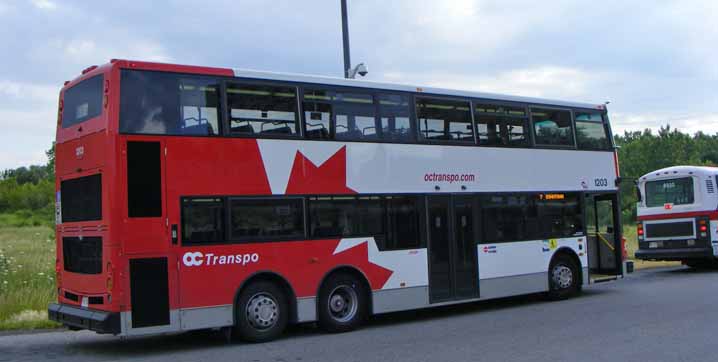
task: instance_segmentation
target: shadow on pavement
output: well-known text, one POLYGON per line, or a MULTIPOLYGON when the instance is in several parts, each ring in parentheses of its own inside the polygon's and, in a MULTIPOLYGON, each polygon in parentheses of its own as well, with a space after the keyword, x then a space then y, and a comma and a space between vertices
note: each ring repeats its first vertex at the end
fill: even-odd
MULTIPOLYGON (((229 343, 225 339, 224 334, 219 331, 205 330, 165 336, 121 338, 116 337, 100 340, 72 342, 67 348, 69 353, 87 353, 99 356, 132 357, 146 356, 170 352, 195 351, 210 348, 214 349, 225 348, 231 348, 244 344, 235 340, 229 343)), ((549 302, 543 294, 528 295, 424 309, 384 314, 372 317, 363 328, 379 328, 383 326, 422 322, 430 320, 505 310, 522 307, 528 305, 539 305, 549 302)), ((284 335, 283 339, 308 338, 325 334, 312 323, 290 326, 284 335)), ((580 295, 570 300, 578 300, 612 292, 612 289, 602 289, 588 288, 580 295)))

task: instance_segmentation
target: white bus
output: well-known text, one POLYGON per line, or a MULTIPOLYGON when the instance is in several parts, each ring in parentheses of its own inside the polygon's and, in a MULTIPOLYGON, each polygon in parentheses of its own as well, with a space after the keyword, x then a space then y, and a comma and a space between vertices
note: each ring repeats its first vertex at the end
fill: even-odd
POLYGON ((654 171, 642 176, 637 183, 639 198, 637 213, 638 222, 637 229, 639 248, 636 253, 637 259, 652 260, 679 261, 691 266, 699 266, 715 263, 718 253, 718 167, 675 166, 654 171))

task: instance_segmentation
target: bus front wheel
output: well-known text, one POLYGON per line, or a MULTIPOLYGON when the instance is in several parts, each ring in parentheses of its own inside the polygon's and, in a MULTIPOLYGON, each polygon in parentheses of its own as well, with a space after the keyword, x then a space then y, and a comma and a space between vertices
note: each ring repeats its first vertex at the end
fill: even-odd
POLYGON ((319 300, 318 317, 321 328, 328 332, 337 333, 350 331, 355 329, 363 323, 367 315, 367 293, 363 283, 351 274, 345 273, 337 273, 328 277, 321 289, 319 300))
POLYGON ((259 281, 251 284, 244 289, 241 293, 235 308, 235 330, 240 339, 250 342, 264 342, 273 340, 280 336, 286 327, 288 322, 288 303, 287 298, 283 291, 274 283, 267 281, 259 281))
POLYGON ((555 256, 549 267, 549 290, 548 295, 551 300, 560 300, 568 298, 578 293, 580 286, 579 276, 580 276, 578 267, 570 256, 564 254, 560 254, 555 256))

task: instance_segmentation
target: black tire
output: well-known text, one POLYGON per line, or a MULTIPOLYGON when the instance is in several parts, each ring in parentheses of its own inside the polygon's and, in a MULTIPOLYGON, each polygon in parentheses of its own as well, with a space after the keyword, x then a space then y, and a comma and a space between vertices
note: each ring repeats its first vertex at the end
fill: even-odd
POLYGON ((281 288, 274 283, 266 281, 258 281, 247 286, 242 292, 235 306, 235 334, 242 340, 253 343, 270 341, 279 337, 286 327, 289 319, 287 297, 281 288))
POLYGON ((318 311, 318 318, 320 327, 324 330, 331 333, 338 333, 351 331, 359 327, 366 319, 368 312, 368 304, 367 291, 363 283, 351 274, 343 273, 336 273, 329 276, 324 282, 319 294, 318 311))
POLYGON ((581 283, 580 278, 580 271, 578 266, 571 257, 565 254, 559 254, 553 258, 548 270, 549 284, 548 298, 552 300, 562 300, 576 295, 580 290, 581 283))

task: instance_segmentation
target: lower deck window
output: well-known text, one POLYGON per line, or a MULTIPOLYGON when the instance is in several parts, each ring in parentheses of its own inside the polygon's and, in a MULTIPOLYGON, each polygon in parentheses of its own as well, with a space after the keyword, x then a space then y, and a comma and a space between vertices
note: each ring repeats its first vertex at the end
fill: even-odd
POLYGON ((183 243, 213 243, 225 241, 224 232, 224 200, 221 198, 186 198, 182 200, 182 237, 183 243))
POLYGON ((301 198, 293 198, 291 199, 234 199, 230 201, 231 229, 231 240, 278 240, 290 238, 304 238, 303 202, 301 198))
POLYGON ((383 201, 378 197, 318 197, 309 199, 310 233, 312 237, 380 236, 385 235, 384 214, 384 208, 383 201))
POLYGON ((66 180, 61 181, 60 187, 61 201, 61 210, 62 222, 72 222, 102 220, 102 178, 100 173, 93 175, 66 180))
MULTIPOLYGON (((182 239, 184 244, 204 244, 322 239, 373 237, 380 251, 413 249, 426 247, 426 195, 389 195, 344 196, 280 197, 182 197, 182 239)), ((480 243, 496 243, 571 237, 585 235, 580 193, 513 193, 509 194, 482 194, 466 195, 461 198, 470 198, 482 206, 475 227, 482 231, 478 237, 480 243)))
POLYGON ((542 194, 512 194, 490 195, 482 197, 483 221, 483 234, 482 243, 492 243, 567 237, 582 235, 584 231, 582 210, 578 194, 558 193, 542 194))
POLYGON ((102 273, 102 237, 62 237, 62 246, 64 270, 70 272, 84 274, 98 274, 102 273))

